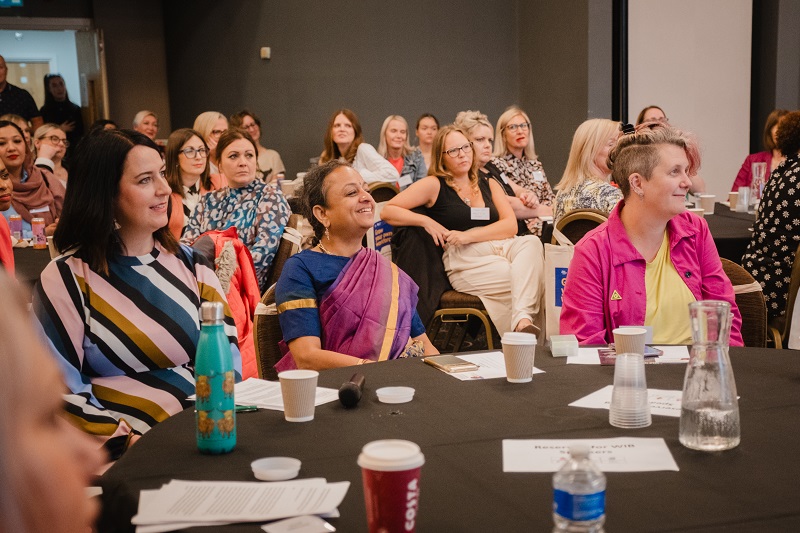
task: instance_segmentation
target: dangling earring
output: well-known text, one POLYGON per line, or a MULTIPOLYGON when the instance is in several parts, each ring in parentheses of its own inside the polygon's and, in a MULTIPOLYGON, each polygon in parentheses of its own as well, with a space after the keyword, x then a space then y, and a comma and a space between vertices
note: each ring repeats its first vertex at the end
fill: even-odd
POLYGON ((113 222, 114 226, 114 230, 118 230, 121 229, 121 225, 118 223, 116 219, 114 219, 113 222))
POLYGON ((328 227, 326 227, 325 230, 324 235, 327 240, 330 241, 330 235, 328 227))

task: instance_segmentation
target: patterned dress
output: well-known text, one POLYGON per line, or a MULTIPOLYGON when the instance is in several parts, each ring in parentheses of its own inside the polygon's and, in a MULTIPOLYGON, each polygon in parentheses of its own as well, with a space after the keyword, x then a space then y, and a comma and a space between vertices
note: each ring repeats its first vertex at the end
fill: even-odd
POLYGON ((115 457, 123 451, 130 433, 143 433, 159 422, 193 404, 186 398, 195 391, 193 368, 200 330, 199 307, 205 301, 223 301, 226 315, 224 328, 230 341, 237 373, 241 374, 241 360, 237 344, 237 332, 218 279, 207 261, 184 246, 178 256, 168 253, 158 243, 152 252, 141 257, 119 256, 109 260, 107 275, 96 272, 83 260, 80 250, 52 261, 43 271, 33 297, 33 309, 62 371, 69 392, 65 396, 65 408, 76 424, 88 433, 108 437, 106 445, 115 457))
POLYGON ((572 211, 580 209, 595 209, 609 214, 623 196, 620 189, 604 181, 592 179, 585 179, 568 191, 560 191, 555 195, 554 222, 557 223, 563 216, 572 211))
MULTIPOLYGON (((518 158, 510 152, 501 157, 495 157, 491 161, 501 172, 518 185, 536 194, 541 204, 551 206, 554 199, 554 195, 541 163, 537 158, 529 159, 525 156, 518 158)), ((533 235, 541 235, 543 222, 537 217, 524 221, 533 235)))
POLYGON ((800 155, 795 155, 790 157, 775 169, 765 186, 754 226, 754 236, 743 257, 743 265, 761 285, 766 299, 768 317, 772 319, 784 315, 785 311, 793 261, 800 241, 800 155))
POLYGON ((236 226, 239 237, 251 252, 260 288, 263 293, 267 288, 265 284, 267 275, 291 212, 288 202, 275 183, 266 183, 257 179, 246 186, 239 188, 224 187, 203 196, 194 211, 182 239, 184 243, 191 244, 204 232, 212 230, 223 230, 232 226, 236 226))

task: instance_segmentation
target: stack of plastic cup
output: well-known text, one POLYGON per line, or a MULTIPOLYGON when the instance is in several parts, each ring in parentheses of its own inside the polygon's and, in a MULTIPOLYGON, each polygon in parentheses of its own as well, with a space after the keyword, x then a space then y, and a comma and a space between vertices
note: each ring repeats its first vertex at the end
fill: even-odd
POLYGON ((618 353, 616 357, 612 397, 609 415, 609 421, 612 426, 623 428, 636 428, 647 427, 652 423, 645 374, 644 358, 641 354, 633 353, 618 353))

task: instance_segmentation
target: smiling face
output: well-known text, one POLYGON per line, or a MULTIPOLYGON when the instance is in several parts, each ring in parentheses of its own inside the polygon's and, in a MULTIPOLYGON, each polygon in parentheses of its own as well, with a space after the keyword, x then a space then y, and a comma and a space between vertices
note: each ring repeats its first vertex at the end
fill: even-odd
POLYGON ((418 128, 416 130, 416 135, 419 140, 420 145, 427 146, 431 145, 439 129, 434 119, 430 117, 420 119, 418 128))
POLYGON ((131 149, 126 158, 119 184, 119 190, 115 203, 115 219, 121 227, 119 231, 126 246, 129 239, 142 239, 168 224, 167 212, 168 198, 171 190, 164 176, 164 164, 159 153, 151 148, 139 145, 131 149))
POLYGON ((479 124, 472 129, 470 133, 470 139, 473 143, 474 151, 480 166, 484 165, 492 159, 492 153, 494 140, 493 129, 489 126, 479 124))
POLYGON ((689 162, 685 150, 675 145, 668 144, 659 146, 659 163, 655 166, 649 180, 640 179, 640 186, 648 212, 655 216, 661 215, 667 220, 685 211, 685 197, 691 184, 691 180, 688 174, 689 162))
POLYGON ((323 186, 327 207, 315 206, 314 212, 317 217, 330 231, 334 236, 363 236, 373 226, 374 218, 375 202, 367 189, 367 185, 359 173, 350 166, 341 166, 330 173, 325 179, 323 186))
POLYGON ((0 127, 0 158, 9 172, 16 174, 22 167, 26 153, 26 146, 24 137, 20 134, 18 130, 12 126, 0 127))
POLYGON ((226 146, 221 155, 219 163, 220 171, 224 174, 228 181, 229 186, 233 188, 240 188, 249 185, 256 177, 256 169, 257 155, 254 147, 247 139, 237 139, 226 146))
POLYGON ((345 115, 340 113, 335 119, 332 128, 332 137, 333 141, 339 148, 340 153, 345 153, 349 147, 353 142, 355 138, 355 131, 352 123, 345 115))
POLYGON ((146 115, 142 120, 134 129, 150 138, 151 140, 155 140, 158 130, 158 122, 155 116, 151 115, 146 115))
POLYGON ((193 184, 201 176, 207 165, 208 155, 205 151, 205 146, 202 140, 198 136, 193 136, 181 146, 178 158, 181 175, 187 185, 193 184), (195 150, 194 158, 190 158, 182 151, 188 148, 195 150), (202 155, 198 150, 202 150, 205 152, 202 155))
POLYGON ((445 169, 457 177, 467 175, 472 165, 473 159, 473 152, 466 137, 458 131, 454 131, 447 134, 443 144, 443 162, 445 169), (456 150, 458 152, 451 152, 455 155, 446 152, 456 150))
POLYGON ((11 200, 13 189, 13 184, 10 174, 1 160, 0 161, 0 211, 5 211, 9 209, 11 205, 11 200))
POLYGON ((241 128, 247 131, 257 144, 259 140, 261 135, 261 129, 252 116, 247 115, 242 119, 241 128))
POLYGON ((403 122, 398 120, 391 120, 387 126, 385 138, 388 149, 397 152, 403 149, 408 137, 407 125, 403 122))

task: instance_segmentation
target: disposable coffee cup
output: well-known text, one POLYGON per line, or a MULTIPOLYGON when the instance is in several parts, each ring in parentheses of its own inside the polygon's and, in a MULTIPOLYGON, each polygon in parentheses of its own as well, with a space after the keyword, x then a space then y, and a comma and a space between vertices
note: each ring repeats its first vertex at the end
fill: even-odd
POLYGON ((635 428, 648 427, 652 422, 645 373, 644 357, 637 353, 617 353, 615 364, 614 381, 611 403, 609 411, 609 423, 615 427, 626 428, 635 428))
POLYGON ((370 533, 401 532, 414 532, 419 506, 421 468, 425 461, 418 445, 407 440, 378 440, 366 444, 358 458, 357 463, 361 467, 368 526, 370 533))
POLYGON ((284 406, 285 420, 291 422, 304 422, 313 420, 315 409, 315 396, 319 372, 312 370, 290 370, 278 373, 284 406))
POLYGON ((729 192, 729 196, 728 201, 730 210, 735 210, 738 200, 738 192, 729 192))
POLYGON ((688 211, 689 211, 700 217, 702 217, 705 215, 705 211, 706 210, 701 207, 699 208, 689 208, 688 211))
POLYGON ((699 196, 700 200, 700 205, 705 211, 705 215, 710 215, 714 213, 715 202, 716 196, 708 194, 702 194, 699 196))
POLYGON ((627 353, 637 353, 643 355, 644 353, 647 330, 644 328, 628 327, 621 327, 613 330, 615 348, 616 354, 627 353))
POLYGON ((522 332, 506 332, 503 336, 501 340, 507 376, 507 381, 513 383, 524 383, 532 381, 535 351, 537 340, 536 335, 522 332))

